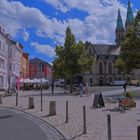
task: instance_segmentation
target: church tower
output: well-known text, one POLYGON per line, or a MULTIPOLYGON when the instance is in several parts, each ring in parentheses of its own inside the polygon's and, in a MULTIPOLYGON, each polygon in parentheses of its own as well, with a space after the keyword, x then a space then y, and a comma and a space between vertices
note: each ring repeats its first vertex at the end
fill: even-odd
POLYGON ((121 15, 120 10, 119 8, 118 10, 118 14, 116 28, 116 32, 115 30, 116 36, 116 40, 115 41, 117 46, 119 46, 123 39, 125 34, 125 30, 123 24, 121 15))
POLYGON ((127 14, 126 19, 125 26, 126 30, 126 34, 129 28, 132 24, 134 20, 134 17, 133 12, 131 6, 131 4, 130 0, 128 0, 127 14))

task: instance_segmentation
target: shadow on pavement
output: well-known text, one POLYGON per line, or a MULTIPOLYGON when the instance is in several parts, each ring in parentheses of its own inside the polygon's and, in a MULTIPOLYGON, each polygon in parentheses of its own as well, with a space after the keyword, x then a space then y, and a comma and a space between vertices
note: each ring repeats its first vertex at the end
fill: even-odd
POLYGON ((0 116, 0 119, 7 119, 13 117, 13 115, 6 115, 4 116, 0 116))

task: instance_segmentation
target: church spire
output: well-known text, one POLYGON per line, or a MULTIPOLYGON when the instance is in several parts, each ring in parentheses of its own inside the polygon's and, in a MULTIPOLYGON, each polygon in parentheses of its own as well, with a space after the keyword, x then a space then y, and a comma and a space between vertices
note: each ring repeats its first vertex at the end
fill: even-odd
POLYGON ((122 31, 123 30, 124 32, 124 29, 121 15, 120 10, 119 8, 118 10, 118 15, 117 19, 116 32, 121 30, 122 31))
POLYGON ((128 1, 127 14, 125 25, 126 29, 126 32, 131 25, 132 25, 134 18, 134 17, 131 5, 131 1, 129 0, 128 1))
POLYGON ((121 15, 120 10, 119 8, 118 11, 117 21, 116 28, 116 41, 115 39, 116 45, 118 45, 119 46, 122 41, 124 37, 125 31, 123 24, 121 15))

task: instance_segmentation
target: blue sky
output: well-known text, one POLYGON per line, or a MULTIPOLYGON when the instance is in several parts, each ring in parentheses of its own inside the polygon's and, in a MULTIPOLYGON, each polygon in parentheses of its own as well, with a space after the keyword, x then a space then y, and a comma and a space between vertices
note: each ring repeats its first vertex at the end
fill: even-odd
MULTIPOLYGON (((18 41, 24 46, 24 50, 30 54, 30 58, 38 57, 51 63, 55 56, 55 44, 63 44, 65 35, 65 30, 69 25, 76 37, 77 41, 82 40, 83 42, 88 41, 95 43, 114 43, 115 35, 114 31, 115 31, 117 12, 118 8, 120 8, 123 20, 125 22, 127 6, 128 0, 69 0, 0 0, 0 22, 4 24, 4 29, 5 27, 6 32, 10 33, 13 38, 18 41)), ((140 0, 131 0, 134 13, 140 8, 140 0)))

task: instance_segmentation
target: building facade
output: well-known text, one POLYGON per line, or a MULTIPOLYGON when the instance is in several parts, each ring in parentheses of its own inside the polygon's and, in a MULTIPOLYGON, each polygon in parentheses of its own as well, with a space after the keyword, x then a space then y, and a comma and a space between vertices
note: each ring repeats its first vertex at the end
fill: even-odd
POLYGON ((8 41, 8 37, 4 32, 3 28, 0 26, 0 89, 3 88, 9 87, 8 86, 8 43, 7 43, 8 41))
POLYGON ((122 19, 120 10, 118 10, 118 14, 117 18, 116 29, 115 31, 116 39, 115 38, 116 45, 100 44, 91 44, 90 42, 86 42, 85 45, 87 50, 89 54, 90 55, 94 56, 95 60, 95 64, 94 64, 89 72, 85 72, 82 76, 83 76, 83 81, 91 84, 92 85, 109 85, 110 83, 111 82, 115 80, 125 80, 128 82, 133 79, 135 78, 135 73, 130 73, 130 75, 126 75, 115 68, 115 64, 116 60, 120 54, 121 47, 120 45, 125 36, 126 33, 131 26, 134 20, 133 12, 131 7, 131 3, 130 0, 128 0, 128 5, 126 19, 125 23, 125 27, 124 27, 122 19))
POLYGON ((21 68, 20 73, 20 77, 24 79, 28 78, 29 76, 29 54, 27 53, 21 53, 21 59, 20 57, 21 61, 21 65, 20 70, 21 68))
POLYGON ((22 73, 27 77, 29 70, 29 54, 25 53, 23 53, 23 47, 21 47, 22 45, 16 41, 13 41, 9 34, 8 33, 7 35, 1 25, 0 28, 0 89, 7 89, 11 87, 15 86, 16 82, 17 79, 21 78, 22 75, 20 74, 22 73), (22 69, 21 67, 22 65, 22 69))
POLYGON ((43 78, 49 80, 51 83, 52 79, 52 67, 49 63, 42 60, 38 58, 34 58, 34 59, 29 60, 29 78, 33 79, 34 78, 39 78, 37 79, 43 78))
POLYGON ((8 82, 9 88, 15 86, 17 78, 20 78, 20 54, 21 50, 19 46, 19 43, 15 41, 11 40, 9 40, 8 57, 8 82))

